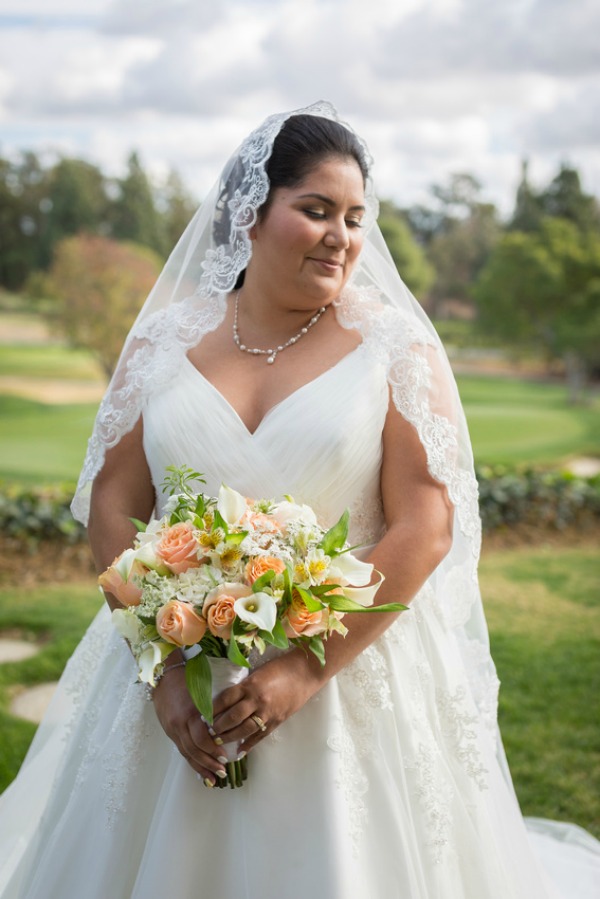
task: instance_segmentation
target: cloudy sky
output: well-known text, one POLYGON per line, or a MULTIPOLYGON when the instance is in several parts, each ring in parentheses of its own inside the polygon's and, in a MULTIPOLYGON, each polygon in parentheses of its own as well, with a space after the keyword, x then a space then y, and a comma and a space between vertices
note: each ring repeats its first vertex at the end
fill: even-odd
POLYGON ((531 181, 544 185, 564 160, 580 168, 585 189, 600 196, 600 2, 594 0, 137 0, 0 0, 0 154, 25 148, 83 156, 118 174, 130 149, 138 149, 145 165, 158 177, 175 166, 199 198, 208 190, 223 162, 247 132, 270 112, 302 106, 321 98, 330 99, 367 140, 376 161, 375 175, 379 193, 403 205, 425 199, 429 184, 444 182, 452 172, 471 171, 484 185, 486 195, 508 213, 524 155, 530 158, 531 181))

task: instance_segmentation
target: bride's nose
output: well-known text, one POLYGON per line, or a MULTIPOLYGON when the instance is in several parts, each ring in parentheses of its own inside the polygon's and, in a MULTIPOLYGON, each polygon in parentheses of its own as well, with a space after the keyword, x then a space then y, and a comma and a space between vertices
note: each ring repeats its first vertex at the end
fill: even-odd
POLYGON ((340 220, 331 219, 328 224, 328 228, 323 240, 326 246, 338 249, 346 249, 349 245, 349 230, 344 219, 340 220))

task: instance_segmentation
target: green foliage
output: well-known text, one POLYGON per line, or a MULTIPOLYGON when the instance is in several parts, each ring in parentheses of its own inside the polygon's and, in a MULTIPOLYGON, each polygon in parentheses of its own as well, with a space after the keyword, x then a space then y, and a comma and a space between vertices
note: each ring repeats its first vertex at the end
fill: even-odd
POLYGON ((112 234, 115 239, 143 245, 164 256, 168 250, 163 223, 157 211, 150 182, 140 163, 138 155, 134 152, 129 156, 127 175, 118 184, 119 193, 111 209, 112 234))
MULTIPOLYGON (((563 529, 569 526, 586 527, 600 516, 600 477, 582 478, 563 472, 526 469, 519 471, 499 466, 478 468, 477 473, 480 495, 480 509, 485 531, 520 523, 533 524, 542 528, 563 529)), ((85 529, 72 519, 70 511, 73 489, 70 485, 35 487, 0 484, 0 529, 4 534, 28 540, 63 539, 74 542, 85 538, 85 529)), ((348 522, 343 517, 325 537, 332 553, 337 549, 348 522)), ((262 589, 273 579, 273 572, 267 572, 254 587, 262 589)), ((331 596, 324 599, 333 608, 338 608, 338 598, 331 596)), ((312 601, 308 593, 304 598, 308 606, 312 601)), ((323 602, 319 601, 312 610, 323 607, 323 602)))
POLYGON ((84 538, 85 530, 71 515, 70 508, 73 492, 72 487, 58 485, 50 486, 25 488, 14 485, 0 485, 0 531, 6 536, 16 537, 27 540, 56 539, 65 539, 69 542, 76 542, 84 538))
POLYGON ((72 346, 87 349, 96 357, 107 377, 111 376, 126 335, 159 273, 160 261, 151 251, 144 247, 116 242, 104 237, 81 234, 61 241, 56 248, 54 260, 48 276, 45 280, 45 293, 56 301, 49 318, 53 326, 68 339, 72 346))
POLYGON ((509 527, 516 524, 527 524, 543 529, 548 528, 562 530, 569 526, 584 527, 591 525, 595 519, 600 519, 600 476, 593 478, 579 478, 565 472, 531 470, 511 471, 501 467, 493 468, 481 468, 477 470, 479 489, 480 510, 484 530, 490 531, 500 527, 509 527))
POLYGON ((410 290, 418 296, 426 294, 434 279, 435 274, 423 251, 414 238, 400 211, 395 208, 391 202, 382 202, 378 223, 396 267, 410 290))
POLYGON ((549 359, 563 359, 574 386, 578 366, 587 369, 600 362, 600 232, 583 232, 566 219, 544 219, 537 233, 510 232, 504 235, 481 274, 473 293, 479 309, 479 324, 484 331, 523 346, 542 347, 549 359))

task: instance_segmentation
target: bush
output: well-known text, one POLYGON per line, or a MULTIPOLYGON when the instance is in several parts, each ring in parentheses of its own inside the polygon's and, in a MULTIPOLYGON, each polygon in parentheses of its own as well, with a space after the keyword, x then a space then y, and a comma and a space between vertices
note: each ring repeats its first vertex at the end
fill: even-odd
POLYGON ((85 536, 85 528, 73 519, 70 509, 73 492, 73 485, 58 485, 39 487, 25 487, 17 485, 0 485, 0 529, 4 535, 31 541, 51 539, 59 539, 74 543, 83 540, 85 536))
POLYGON ((480 509, 484 530, 489 531, 505 526, 520 524, 533 525, 542 529, 563 530, 568 527, 587 527, 600 516, 600 476, 589 478, 578 477, 567 472, 526 469, 521 471, 498 466, 479 468, 476 473, 479 485, 480 509))
MULTIPOLYGON (((518 470, 498 466, 480 468, 476 471, 480 494, 480 510, 485 531, 522 524, 531 525, 541 529, 562 530, 568 527, 585 528, 600 519, 600 476, 581 478, 566 472, 548 471, 532 469, 518 470)), ((0 485, 0 529, 4 535, 30 541, 46 539, 60 539, 73 544, 85 538, 85 528, 73 519, 69 508, 73 494, 73 485, 59 485, 40 487, 28 487, 13 485, 0 485)))

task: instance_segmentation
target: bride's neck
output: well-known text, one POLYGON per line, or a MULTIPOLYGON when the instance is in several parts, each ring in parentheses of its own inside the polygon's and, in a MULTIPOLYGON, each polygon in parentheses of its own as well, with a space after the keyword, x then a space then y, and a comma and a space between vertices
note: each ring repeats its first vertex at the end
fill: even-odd
POLYGON ((307 321, 317 312, 320 306, 302 306, 298 308, 286 304, 285 299, 279 296, 275 297, 271 291, 261 289, 245 283, 241 289, 233 294, 233 302, 238 304, 238 327, 249 339, 254 335, 258 338, 271 338, 278 341, 287 339, 296 331, 304 326, 307 321))

